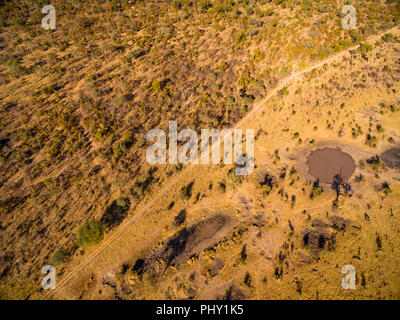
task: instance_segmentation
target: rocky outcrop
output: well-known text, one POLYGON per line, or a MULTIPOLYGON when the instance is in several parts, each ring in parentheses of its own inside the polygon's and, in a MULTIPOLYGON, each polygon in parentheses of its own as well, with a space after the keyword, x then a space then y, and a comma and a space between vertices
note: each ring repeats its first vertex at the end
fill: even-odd
POLYGON ((325 248, 327 242, 334 238, 333 237, 332 232, 323 228, 317 228, 311 227, 313 228, 305 228, 302 232, 303 236, 303 240, 304 246, 308 246, 310 250, 311 255, 314 256, 318 256, 320 250, 325 248))

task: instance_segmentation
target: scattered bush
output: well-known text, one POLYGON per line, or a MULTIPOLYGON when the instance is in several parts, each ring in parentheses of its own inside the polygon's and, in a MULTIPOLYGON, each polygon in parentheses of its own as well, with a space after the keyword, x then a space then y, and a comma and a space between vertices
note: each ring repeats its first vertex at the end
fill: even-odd
POLYGON ((375 157, 371 157, 371 158, 367 160, 367 163, 375 170, 380 170, 378 169, 382 168, 382 161, 377 154, 375 157))
POLYGON ((195 182, 192 182, 187 185, 188 186, 183 187, 180 191, 180 195, 183 200, 187 200, 191 198, 192 194, 192 190, 194 183, 195 182))
POLYGON ((9 72, 10 75, 15 78, 19 76, 21 71, 20 65, 17 59, 14 59, 7 61, 7 65, 9 72))
POLYGON ((367 134, 366 140, 366 144, 371 147, 376 148, 378 140, 376 137, 369 134, 367 134))
POLYGON ((387 195, 388 195, 392 193, 392 191, 388 183, 386 182, 385 181, 382 185, 382 190, 386 196, 387 195))
POLYGON ((284 88, 279 91, 279 95, 284 96, 288 95, 289 93, 288 89, 287 88, 286 86, 285 88, 284 88))
POLYGON ((313 188, 311 193, 310 198, 313 199, 319 196, 323 193, 323 189, 321 185, 320 187, 319 180, 316 180, 313 185, 313 188))

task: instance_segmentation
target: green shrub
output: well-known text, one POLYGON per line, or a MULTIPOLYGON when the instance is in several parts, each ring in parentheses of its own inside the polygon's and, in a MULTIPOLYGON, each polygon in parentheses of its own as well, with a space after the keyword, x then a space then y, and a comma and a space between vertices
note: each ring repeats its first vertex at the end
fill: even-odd
POLYGON ((250 36, 254 36, 258 34, 260 32, 256 29, 249 29, 246 33, 246 35, 250 36))
POLYGON ((356 125, 356 128, 352 128, 352 137, 355 138, 358 136, 363 134, 363 132, 360 126, 356 125))
POLYGON ((392 193, 392 191, 388 183, 386 182, 385 181, 382 185, 382 189, 386 196, 387 195, 388 195, 392 193))
POLYGON ((369 135, 371 134, 367 134, 366 143, 368 146, 373 147, 375 148, 377 145, 377 141, 378 141, 376 137, 374 136, 369 135))
POLYGON ((65 262, 66 259, 68 258, 69 254, 66 250, 62 249, 58 249, 53 255, 50 260, 50 264, 55 267, 56 267, 60 265, 65 262))
POLYGON ((133 194, 137 197, 140 197, 143 193, 143 187, 141 186, 136 186, 138 185, 134 186, 132 190, 133 194))
POLYGON ((385 42, 389 42, 393 41, 393 35, 389 33, 390 34, 384 34, 386 35, 382 36, 382 40, 385 42))
POLYGON ((229 65, 225 62, 223 62, 218 68, 219 71, 224 72, 229 68, 229 65))
POLYGON ((378 170, 378 169, 382 168, 382 162, 378 155, 374 156, 376 157, 371 157, 371 158, 367 160, 367 162, 374 170, 378 170))
POLYGON ((100 221, 96 220, 92 220, 84 223, 80 228, 77 233, 77 239, 76 241, 78 246, 85 248, 86 247, 90 247, 96 245, 101 242, 104 236, 105 225, 100 221))
POLYGON ((391 72, 392 71, 390 67, 391 66, 386 65, 383 67, 383 71, 387 72, 391 72))
POLYGON ((50 95, 55 92, 55 88, 51 85, 43 85, 41 89, 41 93, 44 95, 50 95))
POLYGON ((281 79, 288 77, 290 75, 290 71, 289 71, 288 67, 283 67, 280 72, 279 74, 281 79))
POLYGON ((284 88, 279 91, 279 95, 284 96, 285 96, 289 94, 287 87, 284 88))
POLYGON ((361 44, 359 48, 360 52, 365 54, 366 53, 372 50, 372 46, 368 43, 367 42, 362 44, 361 44))
POLYGON ((116 204, 120 207, 125 207, 126 205, 127 199, 125 198, 120 198, 116 200, 116 204))
POLYGON ((121 138, 125 141, 127 142, 131 142, 133 138, 133 135, 131 131, 127 130, 126 130, 121 134, 121 138))
POLYGON ((192 190, 194 183, 193 181, 186 186, 182 188, 181 187, 180 194, 181 199, 186 200, 190 199, 192 195, 192 190))
POLYGON ((322 195, 323 191, 324 191, 321 185, 320 184, 318 179, 314 182, 312 191, 310 197, 312 199, 313 199, 321 195, 322 195))
POLYGON ((14 59, 12 60, 7 61, 7 66, 9 70, 10 75, 13 77, 18 77, 20 74, 21 70, 20 65, 18 61, 19 60, 14 59))
POLYGON ((113 148, 113 152, 116 157, 119 157, 126 153, 127 148, 124 142, 118 142, 113 148))
POLYGON ((151 85, 152 89, 156 92, 159 92, 161 89, 162 88, 161 83, 159 80, 154 80, 151 85))

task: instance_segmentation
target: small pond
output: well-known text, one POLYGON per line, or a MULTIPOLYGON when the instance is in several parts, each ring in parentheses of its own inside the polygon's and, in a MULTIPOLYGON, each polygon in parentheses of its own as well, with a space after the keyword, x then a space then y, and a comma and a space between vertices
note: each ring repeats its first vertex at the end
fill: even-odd
POLYGON ((321 182, 331 184, 333 180, 336 175, 340 175, 346 181, 350 179, 353 174, 355 170, 356 166, 355 162, 352 156, 338 148, 330 148, 326 147, 314 151, 309 155, 307 163, 308 169, 309 174, 317 179, 321 182))

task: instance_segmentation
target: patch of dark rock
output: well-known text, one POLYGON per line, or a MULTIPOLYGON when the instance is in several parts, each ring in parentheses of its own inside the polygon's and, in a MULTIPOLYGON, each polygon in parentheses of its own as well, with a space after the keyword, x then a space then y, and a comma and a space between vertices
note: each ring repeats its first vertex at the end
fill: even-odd
POLYGON ((11 146, 11 142, 10 139, 6 138, 4 139, 0 139, 0 150, 1 152, 3 148, 6 147, 8 150, 11 146))
POLYGON ((114 291, 115 299, 120 300, 122 299, 121 296, 120 292, 119 287, 116 281, 113 280, 108 277, 105 277, 102 282, 103 287, 104 286, 108 286, 111 287, 114 291))
POLYGON ((277 279, 281 279, 283 276, 283 267, 281 266, 277 266, 276 268, 275 266, 274 274, 276 278, 277 279))
POLYGON ((312 262, 312 257, 309 255, 301 251, 299 251, 298 254, 300 258, 300 261, 304 263, 309 264, 312 262))
POLYGON ((306 228, 302 231, 303 237, 303 242, 304 246, 308 246, 310 250, 311 255, 314 256, 318 256, 320 250, 325 249, 327 241, 328 242, 334 239, 334 238, 331 232, 327 230, 321 228, 317 228, 319 229, 312 227, 314 228, 306 228))
POLYGON ((3 265, 0 269, 0 279, 7 277, 7 276, 10 272, 11 271, 11 267, 8 265, 3 265))
POLYGON ((126 295, 128 295, 133 292, 132 291, 131 285, 127 284, 124 284, 122 287, 122 292, 126 295))
POLYGON ((322 220, 323 219, 318 218, 314 218, 312 222, 312 226, 317 228, 320 227, 324 228, 329 227, 329 224, 322 220))
POLYGON ((244 196, 246 195, 243 195, 239 196, 240 203, 243 209, 247 211, 251 210, 251 208, 252 208, 250 203, 252 202, 252 199, 248 197, 244 196))
POLYGON ((400 149, 390 149, 382 153, 380 157, 388 167, 393 168, 400 168, 400 149))

